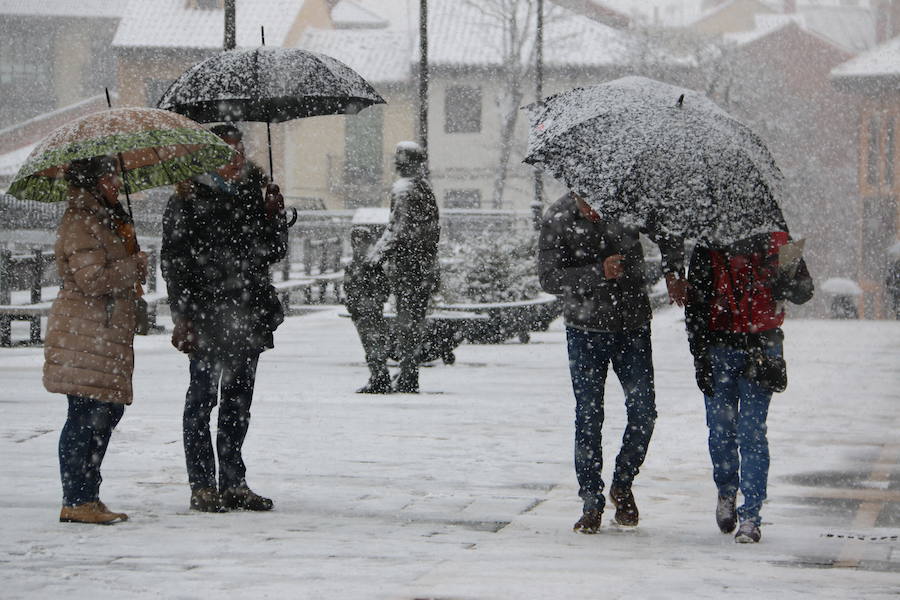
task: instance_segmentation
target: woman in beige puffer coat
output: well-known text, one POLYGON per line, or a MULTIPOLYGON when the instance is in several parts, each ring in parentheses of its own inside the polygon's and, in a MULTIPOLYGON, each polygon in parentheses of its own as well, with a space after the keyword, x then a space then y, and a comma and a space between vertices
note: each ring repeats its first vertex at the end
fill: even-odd
POLYGON ((124 413, 124 406, 132 402, 133 343, 136 321, 136 302, 140 282, 146 277, 147 257, 143 252, 130 253, 121 231, 128 218, 118 201, 119 181, 114 160, 108 157, 71 161, 64 174, 69 186, 68 207, 59 226, 55 254, 62 285, 49 316, 45 346, 44 385, 47 391, 66 394, 69 402, 68 418, 60 436, 59 453, 63 495, 62 522, 108 523, 127 519, 126 515, 110 511, 99 499, 100 467, 112 431, 124 413))

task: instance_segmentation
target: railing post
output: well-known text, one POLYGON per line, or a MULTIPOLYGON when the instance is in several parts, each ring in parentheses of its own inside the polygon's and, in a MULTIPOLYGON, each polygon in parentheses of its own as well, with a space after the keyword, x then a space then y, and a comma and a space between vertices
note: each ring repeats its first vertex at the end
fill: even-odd
POLYGON ((308 238, 303 239, 303 251, 304 271, 306 275, 310 275, 312 272, 312 241, 308 238))
POLYGON ((157 278, 158 256, 158 251, 154 246, 150 246, 147 253, 148 255, 147 280, 146 284, 148 293, 154 293, 157 289, 157 278))
MULTIPOLYGON (((42 248, 35 248, 32 250, 31 283, 30 297, 32 305, 41 302, 42 283, 44 266, 42 248)), ((41 316, 35 316, 30 319, 30 342, 33 344, 41 344, 41 316)))
POLYGON ((0 250, 0 304, 11 304, 11 299, 10 273, 11 265, 11 253, 8 249, 4 248, 0 250))

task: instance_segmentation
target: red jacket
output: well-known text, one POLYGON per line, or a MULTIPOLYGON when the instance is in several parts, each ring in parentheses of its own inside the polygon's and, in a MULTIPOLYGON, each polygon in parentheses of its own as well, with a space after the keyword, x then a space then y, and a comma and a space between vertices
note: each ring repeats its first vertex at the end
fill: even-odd
POLYGON ((725 331, 735 333, 753 333, 775 329, 783 324, 785 313, 774 297, 774 286, 777 275, 779 248, 789 241, 788 234, 784 232, 774 232, 770 236, 766 250, 741 254, 730 254, 717 250, 710 250, 709 254, 712 270, 712 292, 708 328, 712 331, 725 331))

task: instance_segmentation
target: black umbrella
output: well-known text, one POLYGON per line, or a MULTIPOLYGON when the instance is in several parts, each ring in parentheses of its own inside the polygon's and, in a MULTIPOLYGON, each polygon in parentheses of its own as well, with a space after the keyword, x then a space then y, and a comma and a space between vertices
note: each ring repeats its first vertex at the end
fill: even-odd
POLYGON ((758 233, 787 229, 778 202, 782 194, 783 177, 768 149, 757 135, 702 94, 642 77, 627 77, 596 86, 571 90, 526 107, 531 119, 528 153, 524 162, 540 164, 582 197, 600 214, 616 220, 715 245, 725 245, 758 233))
MULTIPOLYGON (((258 48, 225 51, 196 64, 178 78, 163 95, 158 104, 161 108, 179 113, 200 122, 241 121, 260 121, 269 124, 294 119, 321 115, 354 114, 371 105, 385 102, 370 84, 347 65, 329 56, 304 50, 262 46, 258 48)), ((272 167, 271 140, 269 135, 270 175, 272 167)))

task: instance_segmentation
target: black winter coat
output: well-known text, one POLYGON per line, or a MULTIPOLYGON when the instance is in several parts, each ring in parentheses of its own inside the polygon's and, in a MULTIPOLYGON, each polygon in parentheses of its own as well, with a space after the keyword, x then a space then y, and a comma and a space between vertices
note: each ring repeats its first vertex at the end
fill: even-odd
POLYGON ((651 309, 646 287, 643 253, 638 229, 611 222, 592 222, 581 214, 575 200, 569 193, 558 200, 545 212, 540 233, 538 256, 538 274, 543 291, 562 297, 564 319, 567 326, 598 331, 619 331, 640 328, 651 321, 651 309), (603 272, 603 260, 614 254, 623 254, 624 276, 614 280, 607 279, 603 272))
POLYGON ((248 164, 240 180, 230 186, 218 176, 207 174, 192 178, 190 192, 183 196, 175 193, 170 199, 163 219, 163 243, 161 251, 161 267, 168 289, 170 307, 174 318, 190 320, 199 337, 198 352, 205 354, 236 355, 257 352, 273 347, 273 331, 283 319, 283 311, 270 279, 269 266, 285 257, 287 246, 287 227, 283 214, 269 219, 265 213, 262 189, 267 178, 256 166, 248 164))

